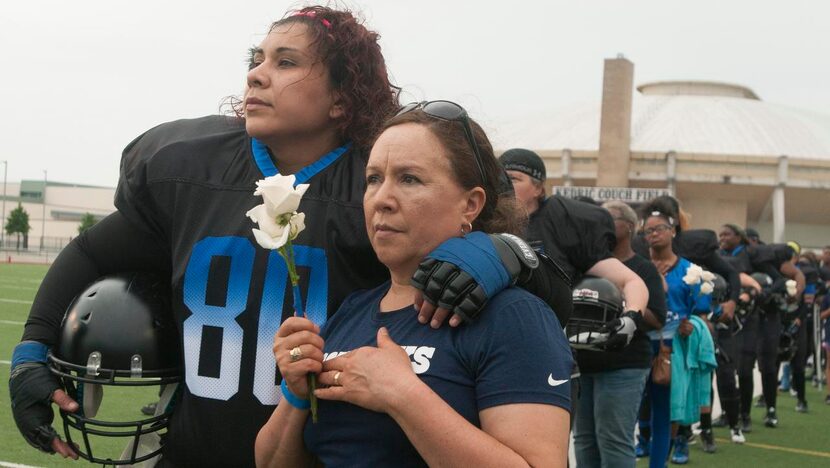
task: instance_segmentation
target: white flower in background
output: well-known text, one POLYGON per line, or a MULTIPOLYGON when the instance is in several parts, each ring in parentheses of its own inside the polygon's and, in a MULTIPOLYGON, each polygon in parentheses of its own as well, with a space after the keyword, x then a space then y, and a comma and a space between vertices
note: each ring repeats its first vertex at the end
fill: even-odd
POLYGON ((691 286, 692 285, 700 284, 701 280, 705 278, 706 271, 699 266, 695 264, 691 264, 686 270, 686 274, 683 278, 684 283, 691 286))
POLYGON ((714 290, 714 286, 712 282, 708 281, 704 281, 701 286, 700 289, 700 294, 705 295, 711 294, 714 290))
POLYGON ((264 203, 253 208, 245 214, 258 225, 258 229, 251 229, 258 244, 264 248, 272 250, 279 249, 286 245, 289 241, 294 240, 305 227, 304 214, 296 212, 303 195, 308 188, 309 184, 300 184, 295 188, 293 184, 295 179, 293 175, 286 176, 276 175, 256 182, 257 188, 254 193, 255 196, 262 196, 264 203))
POLYGON ((705 271, 703 268, 698 265, 695 264, 691 264, 689 268, 687 270, 687 274, 692 274, 696 276, 701 277, 704 275, 705 271))
POLYGON ((796 281, 792 280, 787 280, 785 284, 787 292, 788 295, 792 297, 796 296, 797 292, 797 286, 796 281))

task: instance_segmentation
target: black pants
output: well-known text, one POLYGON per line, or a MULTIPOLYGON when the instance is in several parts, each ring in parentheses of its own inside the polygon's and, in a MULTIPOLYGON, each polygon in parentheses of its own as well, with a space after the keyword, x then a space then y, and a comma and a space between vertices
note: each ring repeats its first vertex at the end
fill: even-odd
POLYGON ((760 317, 759 323, 758 344, 758 359, 759 369, 761 373, 763 395, 768 409, 776 407, 778 380, 778 371, 779 367, 778 358, 778 349, 783 326, 781 320, 781 314, 776 309, 769 307, 760 317))
POLYGON ((796 345, 796 352, 790 362, 792 378, 792 386, 797 392, 798 401, 805 401, 805 373, 806 361, 808 354, 808 327, 803 322, 794 337, 796 345))
POLYGON ((753 372, 757 356, 757 348, 760 318, 758 312, 754 311, 747 319, 742 330, 738 334, 733 337, 733 347, 736 351, 737 359, 736 365, 738 373, 740 400, 740 412, 743 417, 748 417, 751 411, 754 388, 754 377, 753 372))
POLYGON ((738 422, 740 398, 736 379, 740 348, 736 346, 740 340, 737 336, 733 336, 732 331, 728 328, 716 328, 716 340, 719 348, 718 361, 718 366, 716 371, 718 392, 720 399, 721 406, 726 414, 727 421, 730 427, 734 428, 738 426, 738 422))

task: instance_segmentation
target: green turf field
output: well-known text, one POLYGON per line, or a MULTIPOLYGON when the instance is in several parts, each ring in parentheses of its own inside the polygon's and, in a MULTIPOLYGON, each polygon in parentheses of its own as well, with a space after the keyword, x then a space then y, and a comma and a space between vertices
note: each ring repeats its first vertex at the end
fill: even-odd
MULTIPOLYGON (((788 466, 813 467, 830 466, 830 406, 823 404, 823 394, 808 384, 809 414, 799 414, 794 411, 795 399, 787 394, 780 394, 778 412, 781 425, 776 429, 763 428, 763 412, 759 407, 753 411, 754 431, 747 435, 748 443, 741 447, 728 441, 728 430, 716 429, 718 440, 717 454, 704 454, 698 445, 692 445, 690 465, 710 467, 777 467, 788 466)), ((12 463, 39 466, 85 466, 86 462, 65 461, 53 456, 42 454, 29 446, 18 433, 11 416, 7 382, 12 349, 20 338, 29 307, 47 267, 39 265, 16 265, 0 264, 0 367, 3 383, 0 387, 0 468, 12 463)), ((139 407, 154 399, 154 393, 144 390, 142 394, 116 395, 114 391, 105 397, 108 413, 115 417, 140 418, 139 407)), ((116 451, 109 454, 117 455, 124 443, 107 439, 102 449, 116 451)), ((647 466, 647 460, 641 460, 637 466, 647 466)))
MULTIPOLYGON (((89 464, 84 461, 61 460, 58 456, 43 454, 28 445, 18 432, 11 415, 8 390, 9 363, 14 346, 19 342, 27 315, 38 286, 46 272, 48 266, 38 265, 18 265, 0 264, 0 372, 3 382, 0 386, 0 467, 20 464, 49 467, 54 466, 83 466, 89 464)), ((140 407, 155 398, 155 392, 147 389, 127 389, 125 393, 120 392, 110 392, 105 395, 104 402, 99 413, 98 418, 126 421, 144 417, 139 411, 140 407)), ((118 456, 126 441, 108 438, 93 441, 97 456, 118 456)), ((63 435, 60 415, 56 414, 56 428, 63 435)))

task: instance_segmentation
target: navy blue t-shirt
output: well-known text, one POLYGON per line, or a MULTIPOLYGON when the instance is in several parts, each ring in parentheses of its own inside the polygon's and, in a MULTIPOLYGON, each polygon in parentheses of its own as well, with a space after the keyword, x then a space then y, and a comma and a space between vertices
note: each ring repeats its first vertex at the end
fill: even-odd
MULTIPOLYGON (((444 326, 436 330, 419 323, 413 307, 380 313, 379 302, 389 289, 389 282, 379 287, 350 295, 323 328, 321 334, 325 341, 325 358, 330 359, 363 346, 376 346, 376 331, 382 326, 387 328, 392 339, 408 352, 415 373, 457 412, 473 424, 480 427, 478 412, 490 407, 515 403, 534 403, 555 405, 570 411, 570 386, 568 381, 572 365, 571 351, 561 326, 555 315, 545 303, 522 289, 508 288, 490 300, 477 321, 454 328, 444 326)), ((387 414, 374 412, 348 403, 319 400, 318 423, 307 422, 304 432, 305 445, 326 466, 427 466, 398 424, 387 414)))

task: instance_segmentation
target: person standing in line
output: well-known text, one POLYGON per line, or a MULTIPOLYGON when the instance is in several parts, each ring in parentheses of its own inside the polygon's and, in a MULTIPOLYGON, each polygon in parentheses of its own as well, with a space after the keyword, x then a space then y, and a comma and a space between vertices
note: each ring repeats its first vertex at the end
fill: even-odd
MULTIPOLYGON (((570 301, 570 291, 583 275, 603 277, 616 285, 622 292, 628 309, 619 322, 614 322, 609 334, 609 340, 629 342, 642 321, 642 312, 648 305, 648 290, 642 279, 611 255, 616 241, 614 225, 608 212, 598 206, 555 195, 547 198, 545 191, 546 169, 541 157, 528 149, 514 148, 504 152, 499 158, 512 184, 517 199, 524 208, 529 218, 527 232, 524 238, 536 250, 562 268, 568 288, 568 301, 570 301)), ((577 400, 579 371, 576 367, 572 376, 572 400, 577 400)))
MULTIPOLYGON (((691 320, 693 314, 709 312, 709 296, 700 293, 700 284, 688 284, 684 279, 688 274, 693 265, 690 261, 675 254, 672 247, 672 242, 675 235, 676 220, 669 215, 658 211, 654 211, 644 216, 644 233, 649 246, 651 260, 658 272, 662 274, 667 286, 666 298, 667 312, 665 325, 661 330, 649 332, 654 354, 658 354, 661 345, 672 348, 672 385, 683 385, 675 380, 680 364, 674 357, 674 348, 682 337, 689 337, 696 329, 691 320)), ((681 434, 676 436, 677 426, 673 421, 671 407, 671 396, 675 390, 672 386, 659 385, 649 381, 648 390, 651 406, 651 438, 649 467, 654 468, 664 468, 673 444, 674 450, 672 461, 676 463, 687 463, 689 458, 687 438, 681 434)), ((694 408, 694 413, 699 415, 699 408, 694 408)))
POLYGON ((636 463, 632 431, 636 424, 638 410, 653 358, 650 341, 646 333, 662 327, 666 316, 665 294, 662 279, 652 263, 633 252, 630 241, 638 223, 637 215, 631 207, 620 201, 612 201, 601 205, 611 214, 615 226, 616 244, 613 251, 614 257, 642 278, 649 291, 649 301, 643 315, 643 321, 628 345, 601 351, 581 350, 576 355, 581 374, 574 433, 574 441, 577 464, 588 468, 634 467, 636 463))

